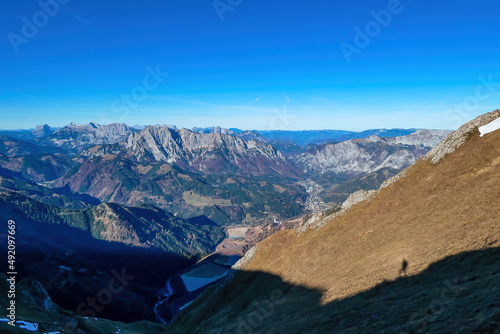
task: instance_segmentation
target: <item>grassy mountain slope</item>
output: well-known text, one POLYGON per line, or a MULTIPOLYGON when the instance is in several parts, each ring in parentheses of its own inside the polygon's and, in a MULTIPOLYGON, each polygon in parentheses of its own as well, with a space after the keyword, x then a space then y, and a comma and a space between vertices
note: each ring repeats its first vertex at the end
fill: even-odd
MULTIPOLYGON (((412 322, 413 313, 422 311, 433 318, 437 333, 478 332, 492 333, 498 328, 500 292, 497 288, 498 274, 498 247, 500 243, 500 219, 497 202, 500 197, 500 130, 480 138, 477 126, 468 126, 462 136, 464 144, 435 165, 423 158, 407 170, 406 175, 383 189, 370 200, 353 205, 344 215, 325 217, 324 227, 311 228, 302 233, 291 231, 280 232, 261 242, 254 256, 244 267, 244 272, 238 275, 221 290, 187 310, 174 326, 172 332, 209 333, 232 333, 242 324, 241 319, 256 318, 250 329, 252 333, 266 333, 271 329, 276 333, 376 332, 385 329, 389 333, 415 333, 426 332, 412 322), (440 294, 448 281, 453 283, 455 279, 476 281, 464 299, 455 299, 453 305, 437 312, 433 300, 447 297, 440 294), (252 302, 269 300, 275 297, 273 316, 257 318, 252 302), (483 311, 489 312, 482 322, 467 321, 483 311), (367 314, 363 304, 348 301, 364 299, 369 303, 371 312, 367 314), (315 304, 310 304, 311 300, 304 291, 316 291, 315 304), (336 305, 349 306, 338 316, 336 305), (376 298, 382 289, 384 297, 374 303, 369 299, 376 298), (345 324, 357 322, 361 325, 352 328, 345 324), (473 308, 460 306, 467 302, 473 303, 473 308), (215 308, 210 317, 201 314, 215 308), (436 277, 431 268, 440 268, 436 277), (400 284, 402 275, 412 276, 407 278, 400 284), (451 262, 439 262, 451 256, 451 262), (393 310, 398 310, 398 316, 394 318, 393 310), (408 292, 399 290, 408 285, 408 292), (463 253, 479 250, 483 253, 463 253), (481 285, 474 291, 475 283, 481 285), (464 268, 457 264, 464 261, 464 268), (279 303, 285 297, 287 302, 279 303)), ((493 117, 500 117, 500 111, 496 111, 493 117)))

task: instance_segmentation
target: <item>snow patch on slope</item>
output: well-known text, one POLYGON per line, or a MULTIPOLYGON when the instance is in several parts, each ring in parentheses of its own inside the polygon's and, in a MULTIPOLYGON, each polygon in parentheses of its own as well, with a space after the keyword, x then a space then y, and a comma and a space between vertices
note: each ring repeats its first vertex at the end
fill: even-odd
POLYGON ((482 137, 486 134, 493 132, 499 129, 500 129, 500 118, 497 118, 497 119, 491 122, 486 125, 479 127, 480 135, 482 137))

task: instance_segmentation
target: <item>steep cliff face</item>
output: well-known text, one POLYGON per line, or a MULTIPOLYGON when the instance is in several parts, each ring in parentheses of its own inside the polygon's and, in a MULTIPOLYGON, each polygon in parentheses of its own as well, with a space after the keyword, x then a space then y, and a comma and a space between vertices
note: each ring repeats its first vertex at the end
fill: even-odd
POLYGON ((500 274, 498 270, 500 228, 497 204, 500 192, 500 129, 479 137, 478 126, 487 124, 500 116, 498 111, 471 122, 451 135, 424 159, 420 160, 377 192, 353 195, 340 212, 327 216, 316 215, 301 232, 293 231, 280 232, 260 242, 252 257, 240 266, 232 279, 221 289, 192 306, 174 327, 173 333, 185 331, 200 333, 209 330, 222 333, 246 329, 256 333, 265 333, 270 330, 280 333, 322 333, 329 332, 354 333, 387 331, 392 333, 429 332, 496 332, 500 315, 498 281, 500 274), (215 305, 217 309, 204 318, 199 316, 215 305))
POLYGON ((89 157, 101 156, 107 154, 116 154, 137 161, 150 161, 163 162, 206 173, 231 172, 254 173, 291 174, 300 174, 300 171, 272 146, 256 140, 245 141, 237 137, 220 133, 194 133, 186 129, 176 130, 166 127, 148 127, 140 132, 132 134, 125 140, 119 143, 112 145, 96 146, 82 152, 82 156, 89 157))

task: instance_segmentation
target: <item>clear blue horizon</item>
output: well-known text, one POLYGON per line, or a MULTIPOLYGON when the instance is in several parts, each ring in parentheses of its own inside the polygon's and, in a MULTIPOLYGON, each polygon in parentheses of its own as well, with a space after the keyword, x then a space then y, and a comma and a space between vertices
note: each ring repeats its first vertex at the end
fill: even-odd
POLYGON ((457 1, 452 2, 423 0, 358 1, 348 2, 320 0, 305 2, 246 0, 195 1, 191 0, 100 1, 50 0, 32 1, 0 2, 0 97, 1 129, 25 129, 46 123, 57 128, 72 122, 84 123, 171 124, 184 128, 218 126, 228 128, 286 130, 339 129, 356 131, 378 128, 418 128, 453 129, 480 114, 500 108, 500 29, 497 24, 498 2, 489 0, 479 2, 457 1))

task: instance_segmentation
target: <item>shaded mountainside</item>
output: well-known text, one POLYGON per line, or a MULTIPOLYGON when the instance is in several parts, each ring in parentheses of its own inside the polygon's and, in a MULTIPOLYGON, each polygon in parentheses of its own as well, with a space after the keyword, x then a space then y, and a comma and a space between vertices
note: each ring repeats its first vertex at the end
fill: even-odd
POLYGON ((177 217, 165 211, 149 205, 144 205, 137 207, 127 207, 112 203, 107 203, 86 209, 78 210, 73 210, 44 204, 10 191, 0 193, 1 218, 5 221, 11 219, 17 222, 16 228, 24 237, 24 242, 28 242, 28 237, 35 243, 47 243, 55 245, 62 242, 66 243, 70 247, 85 245, 84 240, 79 239, 83 234, 87 242, 93 242, 92 239, 160 250, 181 256, 189 257, 210 253, 225 236, 222 228, 212 225, 194 224, 177 217))
POLYGON ((10 157, 15 156, 35 155, 42 153, 63 153, 64 151, 60 149, 53 147, 42 147, 31 142, 19 139, 4 135, 0 135, 0 153, 10 157))
POLYGON ((292 164, 278 151, 270 145, 257 140, 246 141, 234 136, 218 133, 194 133, 186 129, 176 130, 166 127, 159 128, 150 126, 138 133, 131 134, 125 141, 111 145, 95 146, 83 152, 81 156, 90 157, 96 157, 108 154, 119 155, 135 161, 162 162, 177 165, 182 168, 205 173, 216 173, 261 174, 296 176, 301 174, 300 170, 292 164))
POLYGON ((281 231, 264 240, 235 267, 243 271, 227 282, 224 287, 203 295, 201 300, 188 307, 171 329, 171 333, 232 333, 237 330, 265 333, 272 329, 274 333, 327 333, 331 332, 360 333, 384 332, 389 333, 415 333, 422 332, 445 333, 494 333, 499 330, 500 304, 498 253, 500 242, 500 221, 498 206, 500 195, 500 130, 479 137, 478 127, 500 117, 500 110, 478 120, 473 121, 449 136, 445 142, 461 142, 452 149, 441 146, 435 152, 446 152, 439 161, 434 161, 435 153, 422 159, 369 198, 324 218, 310 219, 300 231, 281 231))
POLYGON ((68 188, 54 188, 50 189, 39 185, 38 184, 4 176, 0 176, 0 191, 10 191, 30 198, 45 204, 74 209, 82 209, 91 205, 96 205, 100 204, 100 201, 88 195, 71 192, 68 188))
POLYGON ((190 306, 165 333, 173 334, 198 333, 228 334, 233 333, 390 333, 398 334, 411 333, 497 333, 500 321, 499 288, 500 272, 498 266, 500 259, 500 249, 497 247, 454 255, 434 263, 417 275, 400 277, 392 281, 385 281, 370 289, 343 299, 325 302, 323 296, 325 291, 302 285, 297 285, 284 280, 279 276, 263 272, 247 271, 236 271, 231 283, 221 287, 215 293, 213 288, 190 306))
MULTIPOLYGON (((64 319, 85 323, 83 316, 101 317, 117 321, 130 322, 156 319, 153 309, 157 299, 157 294, 167 280, 193 263, 199 258, 211 253, 225 237, 223 229, 204 217, 187 221, 158 208, 146 204, 135 207, 128 207, 112 203, 107 203, 78 210, 74 210, 41 203, 20 194, 26 192, 32 194, 36 191, 43 192, 43 187, 30 187, 26 184, 12 183, 6 180, 10 188, 15 188, 16 192, 4 190, 0 192, 0 221, 14 220, 16 228, 16 266, 18 280, 33 278, 39 281, 58 305, 73 312, 34 309, 29 301, 19 299, 18 320, 44 322, 43 328, 60 330, 66 326, 64 319), (97 296, 119 275, 130 277, 119 294, 115 293, 109 302, 99 302, 95 308, 86 303, 91 296, 97 296)), ((105 333, 97 329, 101 326, 117 327, 113 321, 96 321, 81 327, 91 329, 90 333, 105 333)), ((7 253, 7 234, 0 234, 0 251, 7 253)), ((141 328, 162 328, 152 324, 135 324, 141 328)), ((4 260, 0 265, 0 272, 8 272, 4 260)), ((137 328, 121 324, 121 328, 137 328)), ((2 296, 7 294, 2 289, 2 296)))
POLYGON ((32 182, 43 182, 52 181, 62 176, 69 169, 75 165, 75 162, 68 156, 64 154, 43 154, 8 157, 4 155, 0 154, 0 175, 32 182))
MULTIPOLYGON (((129 324, 126 323, 79 315, 75 312, 61 309, 53 300, 42 285, 37 281, 31 278, 25 278, 16 284, 16 315, 18 320, 39 325, 37 332, 48 333, 76 333, 80 334, 91 333, 98 333, 107 334, 119 332, 124 334, 141 333, 161 333, 165 330, 164 326, 156 323, 145 321, 141 321, 129 324)), ((113 303, 106 308, 118 308, 124 305, 128 306, 131 300, 139 304, 145 302, 136 295, 132 294, 124 289, 121 293, 114 296, 115 301, 118 300, 122 303, 115 306, 113 303)), ((0 332, 7 334, 27 333, 27 330, 19 328, 19 324, 15 327, 9 325, 5 322, 0 322, 0 332)), ((0 273, 0 291, 7 291, 9 287, 7 281, 7 277, 2 273, 0 273)), ((0 296, 0 307, 6 309, 9 304, 6 293, 0 296)), ((127 312, 122 310, 128 317, 127 312)), ((83 301, 86 296, 82 296, 83 301)))

